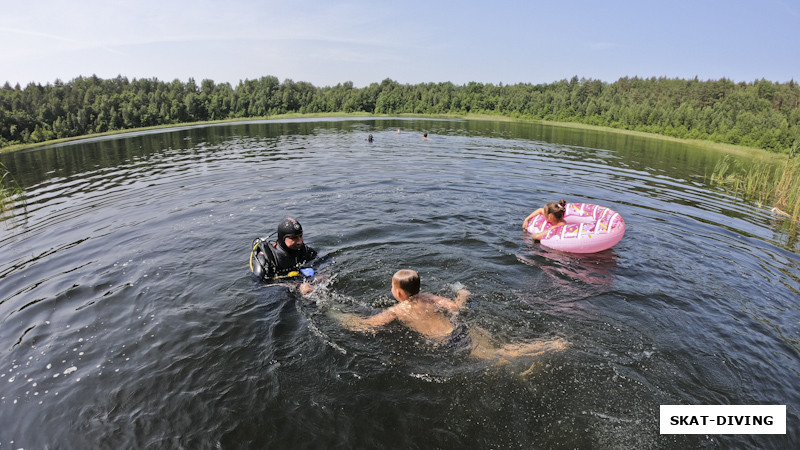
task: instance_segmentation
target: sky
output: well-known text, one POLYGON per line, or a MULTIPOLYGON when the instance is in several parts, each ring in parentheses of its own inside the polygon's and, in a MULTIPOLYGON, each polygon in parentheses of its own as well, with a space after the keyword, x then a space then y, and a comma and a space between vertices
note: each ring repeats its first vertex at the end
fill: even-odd
POLYGON ((800 0, 725 0, 619 1, 547 0, 442 1, 234 0, 70 0, 0 0, 0 85, 67 82, 79 76, 154 78, 164 81, 211 80, 236 86, 239 81, 267 76, 309 82, 322 88, 349 81, 359 88, 388 78, 403 84, 451 82, 460 85, 472 82, 499 84, 550 83, 574 77, 612 82, 624 77, 660 77, 707 80, 725 78, 739 83, 765 79, 777 82, 800 81, 800 0))

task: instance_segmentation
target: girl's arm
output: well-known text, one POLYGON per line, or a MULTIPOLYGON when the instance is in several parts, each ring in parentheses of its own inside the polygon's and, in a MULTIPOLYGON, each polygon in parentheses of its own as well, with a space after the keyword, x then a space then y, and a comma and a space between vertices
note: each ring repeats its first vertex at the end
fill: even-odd
POLYGON ((524 220, 522 228, 527 229, 530 220, 539 215, 543 214, 544 212, 544 208, 539 208, 533 212, 528 216, 524 220))
POLYGON ((563 225, 566 225, 566 222, 562 220, 558 224, 554 225, 546 230, 543 231, 539 233, 532 235, 532 238, 537 241, 540 241, 549 230, 563 225))

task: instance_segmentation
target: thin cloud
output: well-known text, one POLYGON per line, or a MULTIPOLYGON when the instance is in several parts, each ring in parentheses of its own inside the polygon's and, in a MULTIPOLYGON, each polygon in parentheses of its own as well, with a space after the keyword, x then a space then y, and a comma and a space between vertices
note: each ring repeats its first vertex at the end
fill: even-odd
POLYGON ((60 41, 75 49, 88 49, 95 48, 104 50, 116 54, 125 56, 125 53, 105 45, 99 45, 96 41, 92 42, 38 31, 14 28, 0 27, 0 33, 5 33, 14 35, 18 35, 30 37, 38 37, 50 40, 60 41))

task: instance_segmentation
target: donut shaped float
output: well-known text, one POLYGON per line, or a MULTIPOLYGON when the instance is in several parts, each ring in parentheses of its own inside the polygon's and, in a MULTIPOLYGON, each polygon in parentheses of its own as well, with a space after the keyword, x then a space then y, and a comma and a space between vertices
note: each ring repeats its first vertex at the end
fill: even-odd
POLYGON ((527 229, 528 233, 538 233, 546 231, 541 240, 541 244, 549 248, 574 253, 594 253, 613 247, 622 239, 626 229, 625 222, 621 215, 610 209, 602 206, 585 203, 567 203, 564 218, 566 225, 554 227, 547 222, 544 215, 539 215, 530 221, 527 229))

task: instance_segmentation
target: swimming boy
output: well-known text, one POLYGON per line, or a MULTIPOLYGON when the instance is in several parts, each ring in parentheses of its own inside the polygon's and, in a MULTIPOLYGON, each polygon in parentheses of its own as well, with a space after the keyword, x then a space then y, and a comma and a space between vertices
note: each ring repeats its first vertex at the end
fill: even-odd
POLYGON ((411 329, 436 342, 445 342, 455 329, 451 316, 456 314, 464 305, 470 293, 464 289, 459 290, 455 300, 426 293, 420 293, 420 279, 418 273, 412 270, 400 270, 393 275, 391 292, 393 297, 399 302, 384 311, 368 318, 347 314, 341 316, 340 320, 348 328, 355 331, 368 331, 388 324, 396 320, 411 329))
POLYGON ((404 269, 395 273, 392 279, 392 295, 399 302, 384 311, 367 318, 349 314, 343 314, 338 318, 344 326, 354 331, 373 331, 396 320, 438 344, 469 344, 471 356, 483 359, 499 359, 514 358, 522 356, 533 356, 552 350, 564 350, 568 343, 562 339, 514 344, 508 344, 499 348, 492 346, 487 338, 485 331, 481 332, 466 330, 462 333, 457 333, 454 321, 460 309, 464 307, 470 292, 465 289, 458 290, 455 300, 438 296, 428 293, 420 293, 420 278, 416 271, 404 269))

